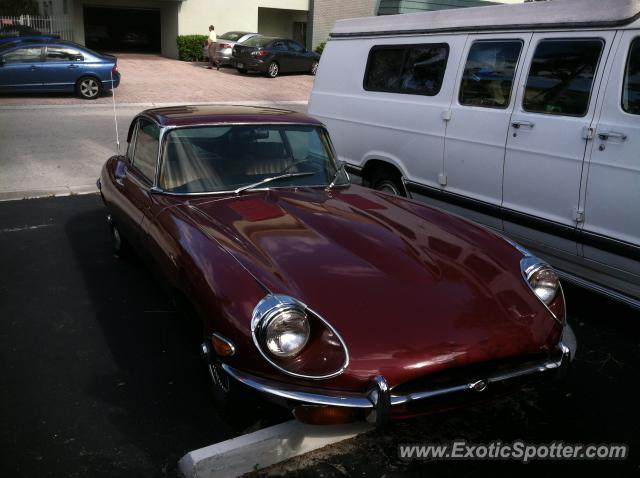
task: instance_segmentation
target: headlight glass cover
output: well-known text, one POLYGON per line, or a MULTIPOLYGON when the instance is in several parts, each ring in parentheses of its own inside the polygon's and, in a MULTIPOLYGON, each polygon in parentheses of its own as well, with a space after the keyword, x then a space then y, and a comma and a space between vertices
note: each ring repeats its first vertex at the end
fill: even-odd
POLYGON ((308 341, 310 336, 310 326, 309 321, 306 315, 303 311, 295 309, 289 309, 278 312, 271 317, 263 328, 263 340, 269 352, 275 356, 280 357, 291 357, 296 355, 304 348, 308 341))
POLYGON ((533 292, 545 305, 549 306, 561 291, 560 281, 556 273, 551 266, 534 256, 530 255, 521 260, 521 270, 524 278, 533 292))

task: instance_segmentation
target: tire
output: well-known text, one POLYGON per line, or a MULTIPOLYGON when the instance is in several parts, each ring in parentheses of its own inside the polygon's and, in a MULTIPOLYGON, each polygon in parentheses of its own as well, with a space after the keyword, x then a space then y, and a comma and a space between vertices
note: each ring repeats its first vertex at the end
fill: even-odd
POLYGON ((279 72, 279 67, 278 63, 274 62, 270 62, 268 66, 267 65, 266 76, 270 78, 274 78, 278 76, 279 72))
POLYGON ((314 61, 311 66, 310 74, 314 76, 316 75, 317 71, 317 70, 319 63, 318 61, 314 61))
POLYGON ((112 220, 110 216, 108 216, 108 219, 111 236, 111 240, 114 254, 117 257, 122 257, 127 255, 129 251, 129 245, 126 239, 122 234, 119 228, 112 220))
POLYGON ((87 76, 79 79, 76 84, 76 92, 79 97, 83 99, 90 100, 94 100, 101 96, 103 90, 102 83, 96 78, 91 76, 87 76))
POLYGON ((242 68, 237 68, 238 73, 242 74, 246 74, 247 72, 247 70, 242 68))
POLYGON ((406 195, 404 186, 399 176, 386 171, 382 171, 374 176, 371 182, 371 187, 376 190, 388 193, 393 195, 405 197, 406 195))

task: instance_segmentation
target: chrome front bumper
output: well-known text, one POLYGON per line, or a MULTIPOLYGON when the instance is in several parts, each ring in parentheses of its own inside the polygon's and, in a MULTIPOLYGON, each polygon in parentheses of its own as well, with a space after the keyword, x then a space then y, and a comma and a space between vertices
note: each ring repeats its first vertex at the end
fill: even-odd
POLYGON ((568 365, 572 357, 571 350, 562 340, 553 355, 553 357, 542 363, 504 370, 481 377, 474 381, 461 383, 440 388, 433 388, 402 395, 396 395, 388 388, 386 380, 381 376, 375 376, 367 393, 336 392, 328 391, 315 391, 311 392, 305 389, 297 388, 274 381, 254 376, 223 364, 224 370, 232 377, 241 383, 261 393, 282 399, 311 405, 349 407, 374 411, 372 420, 379 426, 384 425, 389 419, 391 407, 406 404, 410 402, 432 398, 450 394, 465 392, 482 392, 489 388, 492 384, 505 382, 512 379, 529 376, 560 369, 568 365))

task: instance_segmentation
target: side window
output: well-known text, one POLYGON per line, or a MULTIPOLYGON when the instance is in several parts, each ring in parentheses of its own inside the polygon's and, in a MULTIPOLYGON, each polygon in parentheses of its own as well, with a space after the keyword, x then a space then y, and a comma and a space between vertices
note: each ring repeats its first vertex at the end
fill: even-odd
POLYGON ((159 129, 157 125, 149 121, 142 119, 139 123, 137 131, 133 161, 133 166, 139 170, 149 181, 153 182, 155 174, 159 143, 159 129))
POLYGON ((272 48, 276 49, 277 50, 287 50, 287 47, 283 41, 276 41, 272 43, 272 48))
POLYGON ((304 48, 299 43, 292 41, 288 41, 288 42, 290 49, 298 53, 300 53, 304 52, 304 48))
POLYGON ((447 44, 428 44, 397 46, 381 46, 373 47, 370 52, 363 86, 365 90, 433 96, 437 94, 440 90, 446 68, 449 49, 447 44))
POLYGON ((640 38, 635 38, 631 45, 625 75, 623 88, 622 107, 624 111, 631 114, 640 115, 640 38))
POLYGON ((603 41, 598 39, 575 40, 543 40, 537 47, 531 65, 527 80, 523 103, 523 110, 531 112, 570 116, 583 116, 587 113, 593 82, 603 47, 603 41))
POLYGON ((69 47, 47 46, 46 55, 45 57, 47 61, 82 61, 83 57, 81 53, 77 50, 69 47))
POLYGON ((23 48, 19 48, 8 53, 3 56, 4 63, 26 63, 33 62, 41 60, 42 47, 25 47, 23 48))
POLYGON ((514 76, 523 43, 517 40, 509 40, 507 41, 483 41, 474 43, 470 48, 462 78, 459 97, 460 105, 473 106, 495 108, 507 108, 510 101, 514 76))

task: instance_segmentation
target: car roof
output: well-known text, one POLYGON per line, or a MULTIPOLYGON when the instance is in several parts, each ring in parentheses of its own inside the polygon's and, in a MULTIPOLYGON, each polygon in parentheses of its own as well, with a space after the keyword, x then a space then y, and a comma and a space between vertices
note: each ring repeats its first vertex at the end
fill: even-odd
POLYGON ((414 13, 338 20, 330 36, 334 38, 365 36, 383 36, 387 35, 466 31, 515 30, 548 28, 611 27, 627 25, 640 18, 640 0, 555 0, 549 1, 485 6, 414 13))
POLYGON ((161 126, 184 126, 210 124, 212 125, 230 123, 290 123, 322 126, 321 122, 305 114, 289 110, 283 109, 254 106, 212 105, 186 105, 180 106, 155 108, 144 111, 140 114, 148 117, 161 126))

